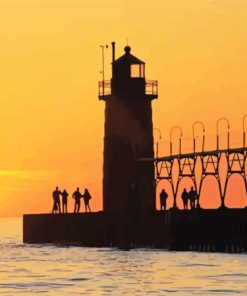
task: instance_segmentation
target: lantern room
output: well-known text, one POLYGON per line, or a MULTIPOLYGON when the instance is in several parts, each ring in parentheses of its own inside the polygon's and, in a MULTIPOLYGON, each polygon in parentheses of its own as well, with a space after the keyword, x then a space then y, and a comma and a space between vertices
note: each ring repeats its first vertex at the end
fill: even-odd
POLYGON ((123 55, 117 59, 115 59, 115 42, 112 42, 112 76, 111 81, 99 81, 99 100, 107 100, 112 96, 120 98, 135 100, 143 99, 147 99, 152 100, 158 98, 158 82, 155 80, 146 80, 145 75, 145 64, 143 61, 131 54, 131 46, 125 46, 123 55))
POLYGON ((139 78, 144 79, 145 77, 145 63, 136 57, 131 54, 131 49, 128 45, 124 48, 125 54, 115 61, 113 61, 113 77, 111 78, 118 80, 118 79, 123 80, 133 78, 139 78))

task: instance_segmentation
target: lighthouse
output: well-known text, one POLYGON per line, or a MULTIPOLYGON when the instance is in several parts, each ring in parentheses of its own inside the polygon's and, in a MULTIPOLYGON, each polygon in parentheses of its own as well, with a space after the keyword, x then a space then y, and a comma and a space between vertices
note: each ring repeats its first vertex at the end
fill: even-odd
POLYGON ((124 54, 115 60, 115 43, 112 41, 112 77, 110 81, 99 81, 99 99, 105 102, 104 150, 103 177, 103 210, 106 212, 122 212, 126 213, 134 203, 136 207, 148 209, 155 209, 154 176, 154 171, 153 162, 144 161, 142 165, 138 165, 143 160, 154 159, 153 138, 152 107, 152 100, 158 98, 158 85, 157 81, 146 80, 145 73, 145 63, 141 60, 133 55, 129 46, 124 47, 124 54))

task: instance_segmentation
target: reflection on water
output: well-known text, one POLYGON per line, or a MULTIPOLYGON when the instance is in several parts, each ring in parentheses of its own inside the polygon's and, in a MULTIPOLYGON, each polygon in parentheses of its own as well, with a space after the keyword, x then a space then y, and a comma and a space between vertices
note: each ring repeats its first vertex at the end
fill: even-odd
POLYGON ((21 219, 0 219, 0 295, 32 295, 38 293, 46 295, 247 295, 247 255, 236 255, 188 252, 171 252, 152 250, 135 250, 127 252, 114 249, 104 249, 73 247, 63 247, 48 245, 22 245, 21 219))

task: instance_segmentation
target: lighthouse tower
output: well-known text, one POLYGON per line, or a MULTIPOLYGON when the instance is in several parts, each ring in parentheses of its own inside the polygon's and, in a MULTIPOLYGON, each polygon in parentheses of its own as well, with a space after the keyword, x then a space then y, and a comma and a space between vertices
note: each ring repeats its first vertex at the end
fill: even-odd
POLYGON ((99 99, 105 101, 105 125, 104 148, 103 181, 103 210, 107 212, 124 212, 128 211, 130 204, 135 202, 136 195, 144 208, 149 209, 155 209, 154 178, 154 171, 153 162, 147 163, 141 169, 141 176, 140 180, 136 181, 137 164, 139 159, 150 159, 154 158, 153 141, 152 109, 151 104, 152 100, 158 98, 157 85, 157 81, 147 81, 145 78, 145 63, 131 53, 131 49, 128 45, 124 49, 124 55, 115 60, 115 43, 112 41, 112 77, 111 81, 101 81, 99 84, 99 99))

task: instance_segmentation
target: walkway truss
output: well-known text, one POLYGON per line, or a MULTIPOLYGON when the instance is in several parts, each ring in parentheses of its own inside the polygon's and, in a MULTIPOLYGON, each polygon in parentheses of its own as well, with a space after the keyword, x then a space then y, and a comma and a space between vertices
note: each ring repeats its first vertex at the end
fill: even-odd
POLYGON ((197 206, 200 206, 200 198, 202 186, 204 181, 207 176, 214 176, 217 181, 221 199, 221 207, 225 207, 225 197, 228 183, 232 175, 237 174, 241 176, 244 182, 246 192, 247 192, 246 171, 246 166, 247 148, 239 148, 223 150, 219 150, 203 152, 199 152, 184 154, 173 155, 165 157, 157 158, 154 160, 156 171, 156 185, 162 180, 167 180, 171 185, 173 193, 173 207, 177 207, 177 198, 179 186, 183 178, 187 177, 191 179, 197 192, 198 202, 197 206))

